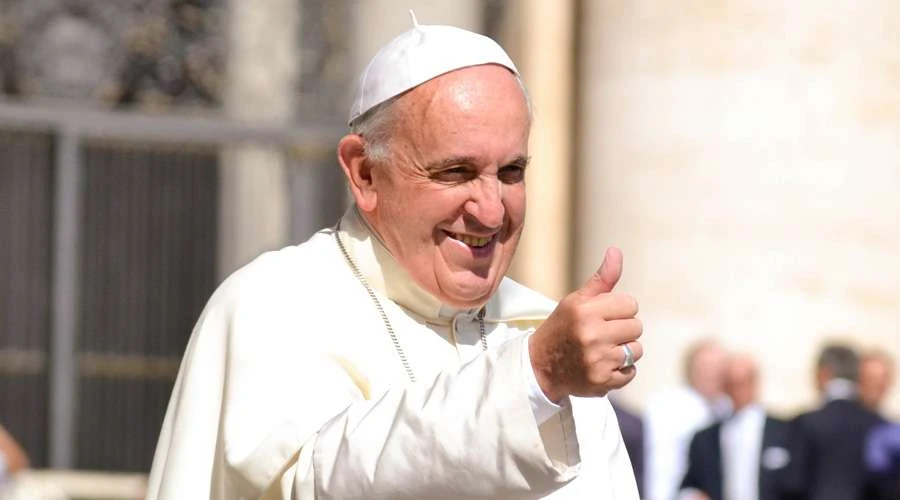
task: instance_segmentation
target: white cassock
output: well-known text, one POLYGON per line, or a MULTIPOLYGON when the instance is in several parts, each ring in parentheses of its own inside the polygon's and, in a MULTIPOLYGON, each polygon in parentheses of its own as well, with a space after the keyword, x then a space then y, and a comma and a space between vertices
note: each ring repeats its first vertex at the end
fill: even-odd
POLYGON ((229 277, 212 296, 193 332, 171 397, 150 474, 148 499, 432 499, 469 498, 638 499, 636 484, 612 408, 606 398, 572 398, 539 426, 533 403, 533 374, 527 355, 527 335, 553 310, 555 303, 507 278, 487 304, 484 321, 489 349, 482 352, 477 311, 453 311, 419 288, 376 239, 353 207, 342 219, 339 236, 380 301, 417 380, 412 384, 372 299, 346 262, 330 229, 321 231, 304 244, 265 254, 229 277))

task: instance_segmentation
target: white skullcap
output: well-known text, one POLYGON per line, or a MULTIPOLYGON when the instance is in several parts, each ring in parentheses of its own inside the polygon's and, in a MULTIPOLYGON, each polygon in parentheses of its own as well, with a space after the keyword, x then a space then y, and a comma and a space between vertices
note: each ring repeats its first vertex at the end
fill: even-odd
POLYGON ((466 67, 488 64, 502 65, 518 75, 518 71, 510 58, 500 45, 488 37, 452 26, 430 25, 419 25, 411 11, 414 26, 391 41, 376 54, 364 70, 357 85, 350 110, 349 124, 373 107, 443 74, 466 67))

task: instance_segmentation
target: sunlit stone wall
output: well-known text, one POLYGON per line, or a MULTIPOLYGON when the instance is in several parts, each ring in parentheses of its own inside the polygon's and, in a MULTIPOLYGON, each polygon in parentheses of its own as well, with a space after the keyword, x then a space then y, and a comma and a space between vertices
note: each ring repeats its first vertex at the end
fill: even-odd
MULTIPOLYGON (((622 396, 639 406, 651 392, 674 385, 680 378, 680 358, 690 341, 708 333, 720 337, 727 346, 757 354, 763 367, 763 401, 774 409, 788 414, 816 401, 812 386, 812 366, 819 347, 827 339, 846 339, 862 349, 878 346, 900 355, 900 167, 900 4, 889 1, 854 2, 833 0, 792 2, 768 0, 616 2, 584 1, 578 189, 576 274, 579 280, 594 270, 607 244, 619 245, 625 252, 625 275, 621 288, 636 295, 641 303, 647 353, 640 365, 639 378, 622 396)), ((900 415, 900 391, 895 387, 888 406, 894 416, 900 415)))

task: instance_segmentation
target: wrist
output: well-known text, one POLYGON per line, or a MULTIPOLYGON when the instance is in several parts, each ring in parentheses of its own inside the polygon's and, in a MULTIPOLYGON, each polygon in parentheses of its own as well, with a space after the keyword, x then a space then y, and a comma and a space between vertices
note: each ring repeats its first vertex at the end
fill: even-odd
POLYGON ((538 385, 541 390, 548 400, 556 404, 558 404, 569 395, 562 385, 556 382, 553 363, 549 360, 550 356, 545 356, 539 341, 536 335, 532 335, 529 339, 529 355, 533 372, 538 385))

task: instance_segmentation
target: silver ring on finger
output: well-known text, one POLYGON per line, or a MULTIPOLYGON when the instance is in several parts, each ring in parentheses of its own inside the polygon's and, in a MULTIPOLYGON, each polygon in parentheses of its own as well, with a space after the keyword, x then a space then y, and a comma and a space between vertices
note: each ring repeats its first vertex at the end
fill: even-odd
POLYGON ((620 368, 621 369, 628 368, 634 366, 635 362, 634 354, 632 350, 627 343, 625 343, 620 345, 622 346, 624 353, 624 359, 623 363, 620 368))

